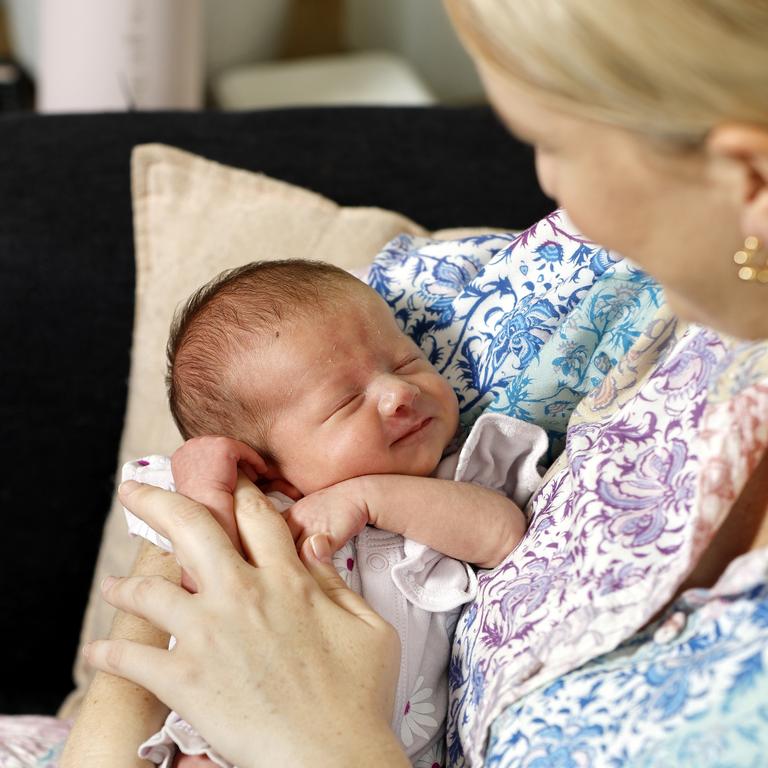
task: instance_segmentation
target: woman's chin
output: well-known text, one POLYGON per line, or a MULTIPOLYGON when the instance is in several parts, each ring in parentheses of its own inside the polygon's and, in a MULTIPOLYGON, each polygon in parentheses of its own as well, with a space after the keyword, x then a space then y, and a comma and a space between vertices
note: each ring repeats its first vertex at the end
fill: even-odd
POLYGON ((715 312, 708 311, 665 288, 665 299, 670 309, 678 319, 706 327, 718 333, 746 341, 760 341, 768 338, 768 323, 762 313, 760 318, 753 322, 746 313, 738 314, 715 312))

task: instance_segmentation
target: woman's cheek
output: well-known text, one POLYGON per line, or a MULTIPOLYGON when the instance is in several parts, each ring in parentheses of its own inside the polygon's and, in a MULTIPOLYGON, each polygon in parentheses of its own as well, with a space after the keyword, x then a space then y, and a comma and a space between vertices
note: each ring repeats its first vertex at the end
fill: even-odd
POLYGON ((535 154, 535 165, 539 184, 543 192, 549 197, 557 201, 559 205, 562 205, 557 196, 556 173, 556 162, 553 157, 540 149, 536 147, 535 154))

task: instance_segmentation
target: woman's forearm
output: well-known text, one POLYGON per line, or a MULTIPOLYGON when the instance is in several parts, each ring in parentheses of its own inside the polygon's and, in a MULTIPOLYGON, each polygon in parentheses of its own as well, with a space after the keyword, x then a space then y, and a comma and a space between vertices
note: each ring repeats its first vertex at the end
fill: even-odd
MULTIPOLYGON (((150 764, 136 756, 138 745, 161 726, 168 709, 145 689, 125 679, 101 672, 97 672, 88 690, 65 747, 60 763, 60 768, 144 768, 150 764)), ((158 647, 167 647, 169 637, 146 622, 129 614, 117 612, 109 638, 131 640, 158 647)), ((133 570, 134 575, 158 574, 178 583, 180 569, 173 556, 162 552, 148 542, 144 542, 133 570)))

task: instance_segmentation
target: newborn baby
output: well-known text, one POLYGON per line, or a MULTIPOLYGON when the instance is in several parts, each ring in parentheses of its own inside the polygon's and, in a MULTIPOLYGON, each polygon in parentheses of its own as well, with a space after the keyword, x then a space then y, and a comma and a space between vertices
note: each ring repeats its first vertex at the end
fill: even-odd
MULTIPOLYGON (((267 493, 286 520, 298 547, 314 533, 326 533, 336 554, 334 563, 349 585, 363 596, 400 634, 402 659, 392 724, 415 766, 442 764, 450 642, 461 605, 475 595, 476 577, 470 565, 493 569, 518 544, 527 524, 520 508, 539 482, 536 463, 546 449, 546 437, 541 429, 497 413, 481 416, 459 452, 455 439, 458 426, 458 402, 454 392, 411 339, 402 332, 384 300, 367 285, 343 270, 315 261, 281 261, 250 264, 222 274, 191 297, 174 322, 169 343, 169 398, 174 419, 187 442, 170 459, 155 456, 126 465, 123 477, 172 488, 207 505, 239 547, 233 511, 233 492, 239 467, 267 493)), ((140 755, 163 766, 227 765, 184 720, 171 712, 162 731, 141 746, 140 755), (183 754, 204 756, 173 758, 178 746, 183 754)), ((157 534, 127 512, 130 530, 167 547, 157 534)))

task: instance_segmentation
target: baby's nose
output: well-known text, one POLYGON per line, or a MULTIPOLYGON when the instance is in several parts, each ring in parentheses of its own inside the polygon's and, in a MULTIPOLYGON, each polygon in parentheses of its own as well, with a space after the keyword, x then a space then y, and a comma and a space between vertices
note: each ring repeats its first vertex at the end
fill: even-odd
POLYGON ((416 385, 406 382, 400 380, 395 377, 389 377, 381 391, 378 402, 378 410, 382 417, 389 417, 406 413, 413 404, 420 391, 416 385))

